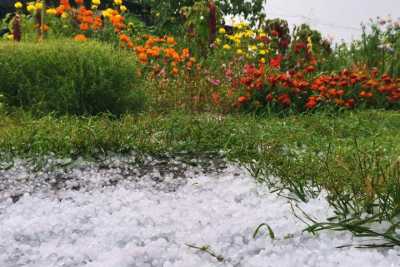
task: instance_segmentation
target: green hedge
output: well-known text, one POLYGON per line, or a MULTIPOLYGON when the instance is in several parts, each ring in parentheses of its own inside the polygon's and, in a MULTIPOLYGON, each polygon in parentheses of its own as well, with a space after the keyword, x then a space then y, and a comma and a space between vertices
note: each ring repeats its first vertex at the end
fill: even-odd
POLYGON ((144 107, 144 93, 139 88, 139 79, 136 73, 137 64, 133 53, 117 50, 111 46, 91 41, 82 43, 68 40, 57 40, 38 43, 14 43, 4 41, 0 42, 0 94, 4 95, 6 105, 10 107, 20 107, 41 114, 47 113, 64 114, 96 114, 106 112, 110 112, 117 115, 129 111, 138 111, 144 107))

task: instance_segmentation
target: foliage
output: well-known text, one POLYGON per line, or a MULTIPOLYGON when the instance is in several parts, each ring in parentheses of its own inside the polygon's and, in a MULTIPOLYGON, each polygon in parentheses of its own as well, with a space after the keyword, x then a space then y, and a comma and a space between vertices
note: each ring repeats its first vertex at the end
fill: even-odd
POLYGON ((24 43, 15 44, 7 42, 0 42, 0 76, 2 80, 0 87, 0 93, 4 94, 7 105, 26 108, 38 113, 54 112, 58 114, 94 114, 102 112, 111 112, 115 114, 120 114, 130 110, 140 110, 143 106, 143 94, 138 87, 138 79, 135 74, 136 69, 136 58, 125 52, 114 49, 108 45, 101 44, 93 41, 81 44, 71 41, 61 39, 57 41, 50 41, 38 44, 24 43))

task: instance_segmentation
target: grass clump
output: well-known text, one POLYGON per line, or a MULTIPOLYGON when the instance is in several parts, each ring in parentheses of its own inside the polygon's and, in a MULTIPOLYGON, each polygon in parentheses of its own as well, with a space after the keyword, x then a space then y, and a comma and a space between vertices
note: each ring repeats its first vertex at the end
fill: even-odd
POLYGON ((142 110, 144 102, 144 93, 140 90, 136 71, 137 63, 132 53, 124 52, 116 49, 111 46, 92 41, 81 43, 62 39, 37 43, 22 43, 0 42, 0 94, 4 94, 4 100, 8 107, 21 107, 38 114, 54 113, 58 115, 67 114, 87 115, 108 112, 115 114, 121 114, 128 111, 142 110))

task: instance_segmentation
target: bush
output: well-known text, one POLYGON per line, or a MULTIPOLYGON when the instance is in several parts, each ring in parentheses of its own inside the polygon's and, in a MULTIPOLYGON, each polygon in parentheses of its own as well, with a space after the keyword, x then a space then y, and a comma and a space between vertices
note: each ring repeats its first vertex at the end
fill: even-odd
POLYGON ((144 107, 144 93, 138 89, 138 80, 136 69, 136 60, 133 54, 115 49, 110 46, 91 41, 83 43, 67 40, 58 40, 39 43, 22 43, 0 42, 0 94, 4 94, 5 102, 9 107, 21 107, 40 114, 53 112, 58 115, 67 114, 95 114, 105 112, 110 112, 117 115, 129 111, 137 111, 144 107))

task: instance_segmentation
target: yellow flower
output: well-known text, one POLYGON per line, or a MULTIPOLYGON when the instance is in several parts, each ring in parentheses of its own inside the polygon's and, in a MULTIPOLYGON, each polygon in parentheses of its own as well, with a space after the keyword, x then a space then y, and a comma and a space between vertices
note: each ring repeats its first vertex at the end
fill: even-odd
POLYGON ((22 3, 18 1, 19 2, 16 2, 14 6, 15 6, 16 9, 20 9, 24 6, 23 5, 22 3))
POLYGON ((126 12, 128 10, 126 6, 124 5, 120 5, 120 11, 122 12, 126 12))
POLYGON ((267 36, 266 33, 262 32, 259 34, 259 38, 260 36, 262 38, 267 36))
POLYGON ((101 1, 99 0, 92 0, 92 5, 97 5, 97 6, 101 4, 101 1))
POLYGON ((57 12, 58 11, 54 8, 50 8, 46 10, 46 13, 50 15, 55 15, 57 12))
POLYGON ((235 23, 233 26, 238 29, 240 30, 245 28, 248 27, 248 23, 242 22, 238 22, 240 23, 235 23))
POLYGON ((221 39, 220 38, 216 38, 215 42, 217 43, 215 44, 221 44, 221 39))
POLYGON ((219 31, 220 34, 225 34, 226 32, 225 28, 220 28, 219 31))
POLYGON ((307 48, 310 50, 312 50, 313 46, 311 37, 310 35, 307 39, 307 48))
POLYGON ((267 51, 263 49, 264 50, 260 50, 259 53, 261 55, 266 55, 267 53, 267 51))
POLYGON ((35 5, 31 4, 28 4, 27 7, 27 11, 30 12, 34 12, 36 10, 35 5))
POLYGON ((242 34, 246 37, 250 38, 250 37, 254 38, 256 34, 251 30, 248 30, 246 31, 242 34))
POLYGON ((122 0, 114 0, 114 4, 117 5, 122 5, 122 0))
POLYGON ((231 48, 231 46, 227 44, 226 43, 223 47, 223 49, 228 50, 232 49, 231 48))
POLYGON ((262 63, 265 63, 266 62, 265 58, 261 58, 259 61, 262 63))
POLYGON ((35 8, 36 10, 40 10, 44 7, 43 6, 42 2, 36 2, 35 4, 35 8))
POLYGON ((249 48, 250 51, 255 51, 259 48, 255 45, 250 45, 249 48))
POLYGON ((243 50, 239 49, 237 49, 236 52, 238 55, 243 55, 243 50))
POLYGON ((92 5, 91 8, 93 10, 97 10, 98 8, 98 6, 96 5, 92 5))
POLYGON ((14 39, 13 34, 7 34, 6 37, 7 40, 13 40, 14 39))
POLYGON ((69 16, 70 15, 66 12, 64 12, 61 16, 62 19, 67 19, 69 16))
POLYGON ((106 10, 102 12, 102 15, 105 17, 111 17, 113 12, 113 9, 110 8, 106 9, 106 10))

